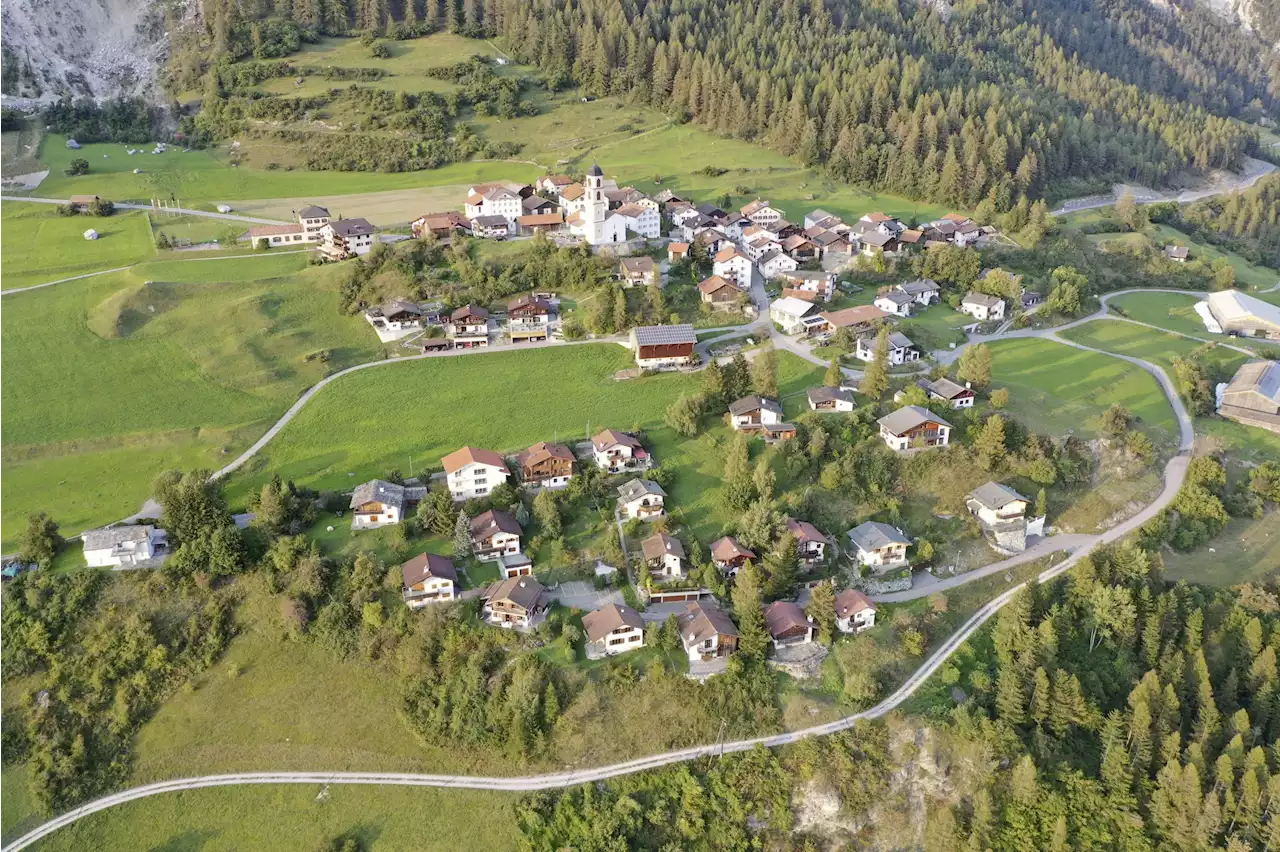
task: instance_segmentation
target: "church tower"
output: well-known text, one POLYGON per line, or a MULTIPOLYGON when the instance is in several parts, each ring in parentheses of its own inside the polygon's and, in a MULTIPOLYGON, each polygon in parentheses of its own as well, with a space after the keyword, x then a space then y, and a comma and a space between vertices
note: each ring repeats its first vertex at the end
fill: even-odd
POLYGON ((599 245, 605 243, 604 222, 608 213, 608 199, 604 196, 603 183, 603 173, 598 164, 594 163, 585 178, 585 204, 582 211, 584 236, 589 245, 599 245))

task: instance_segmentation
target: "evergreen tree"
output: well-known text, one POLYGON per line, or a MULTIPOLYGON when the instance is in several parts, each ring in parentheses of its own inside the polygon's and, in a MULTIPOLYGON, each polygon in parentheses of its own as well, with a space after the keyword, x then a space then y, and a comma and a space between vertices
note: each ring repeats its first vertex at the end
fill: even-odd
POLYGON ((824 385, 827 387, 840 387, 843 383, 843 374, 840 365, 838 356, 834 356, 831 360, 824 376, 824 385))
POLYGON ((460 561, 471 558, 473 551, 470 529, 470 519, 465 511, 459 511, 453 531, 454 558, 460 561))
POLYGON ((778 396, 777 369, 777 355, 772 346, 768 346, 756 356, 752 363, 752 382, 755 392, 761 396, 773 398, 778 396))
POLYGON ((875 359, 866 366, 860 388, 862 392, 874 401, 879 399, 889 387, 889 326, 881 326, 877 336, 875 346, 875 359))
POLYGON ((722 478, 722 493, 724 501, 730 509, 739 510, 747 508, 754 496, 753 478, 749 458, 749 449, 747 436, 741 433, 736 433, 730 443, 727 451, 722 478))
POLYGON ((755 659, 763 659, 770 640, 764 621, 760 573, 753 563, 748 561, 737 574, 734 581, 731 597, 739 634, 739 653, 755 659))
POLYGON ((980 343, 968 347, 960 357, 957 372, 958 377, 963 381, 971 383, 973 387, 982 390, 990 385, 992 364, 990 352, 986 344, 980 343))
POLYGON ((830 583, 822 582, 813 588, 807 610, 808 614, 817 625, 817 640, 824 645, 829 645, 834 641, 836 630, 836 614, 835 593, 833 587, 830 583))

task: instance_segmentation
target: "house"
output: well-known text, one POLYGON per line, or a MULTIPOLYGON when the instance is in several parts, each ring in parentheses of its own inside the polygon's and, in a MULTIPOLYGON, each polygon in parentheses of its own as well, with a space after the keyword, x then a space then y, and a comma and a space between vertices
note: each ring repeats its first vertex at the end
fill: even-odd
POLYGON ((853 391, 847 388, 827 387, 810 388, 807 393, 810 410, 826 412, 850 412, 854 410, 855 404, 853 391))
POLYGON ((592 438, 592 451, 597 466, 611 474, 629 471, 644 470, 651 466, 651 458, 638 439, 629 434, 606 428, 592 438))
POLYGON ((547 340, 550 328, 551 308, 547 301, 530 295, 522 295, 508 304, 507 315, 508 319, 507 332, 513 343, 530 341, 547 340))
POLYGON ((496 561, 502 556, 514 555, 520 552, 522 529, 515 517, 504 511, 491 509, 472 519, 470 523, 470 533, 473 551, 476 558, 483 562, 496 561))
POLYGON ((635 610, 624 605, 610 604, 600 609, 591 611, 582 617, 583 630, 586 636, 586 654, 589 659, 597 659, 633 650, 644 646, 644 620, 635 610))
POLYGON ((857 633, 874 626, 877 609, 866 595, 855 589, 847 589, 838 594, 835 601, 836 607, 836 627, 843 633, 857 633))
POLYGON ((697 210, 700 214, 722 222, 727 216, 727 211, 720 208, 714 202, 704 202, 695 206, 697 210))
POLYGON ((783 409, 776 401, 756 395, 751 395, 732 402, 729 406, 730 424, 734 430, 751 432, 758 431, 762 425, 783 423, 783 409))
POLYGON ((1005 304, 1002 299, 988 294, 970 291, 963 299, 958 310, 971 315, 981 321, 1001 321, 1004 317, 1005 304))
POLYGON ((1012 522, 1025 522, 1025 515, 1029 500, 1012 489, 997 482, 989 482, 969 493, 966 497, 966 507, 984 526, 993 527, 1012 522))
POLYGON ((658 285, 660 280, 658 266, 650 256, 624 257, 619 260, 618 277, 625 287, 658 285))
POLYGON ((874 257, 878 255, 894 255, 898 249, 898 242, 895 237, 880 230, 869 230, 858 233, 857 237, 860 247, 860 253, 868 257, 874 257))
POLYGON ((704 223, 708 227, 714 224, 714 220, 704 216, 690 203, 679 203, 677 204, 669 204, 666 209, 673 226, 684 229, 687 223, 704 223))
POLYGON ((686 611, 678 616, 682 644, 691 662, 708 661, 734 653, 738 648, 739 633, 731 619, 715 603, 708 601, 697 601, 686 604, 686 611))
POLYGON ((412 608, 422 607, 430 603, 456 600, 457 573, 453 562, 446 557, 428 553, 423 553, 401 564, 402 582, 402 596, 407 605, 412 608))
POLYGON ((915 300, 911 295, 896 289, 891 289, 880 295, 873 301, 873 305, 889 314, 901 317, 910 317, 915 300))
POLYGON ((816 630, 816 624, 797 603, 790 601, 775 601, 767 606, 764 613, 765 624, 776 649, 799 644, 808 644, 813 641, 816 630))
POLYGON ((1168 260, 1179 263, 1184 263, 1187 261, 1189 254, 1188 248, 1184 246, 1179 246, 1170 244, 1164 247, 1164 255, 1168 260))
MULTIPOLYGON (((888 360, 891 365, 898 365, 918 361, 922 355, 907 336, 899 332, 890 332, 888 336, 889 352, 888 360)), ((879 338, 868 335, 857 338, 855 356, 865 362, 873 362, 876 358, 876 350, 879 338)))
POLYGON ((533 572, 532 561, 522 552, 517 552, 513 554, 504 554, 498 557, 499 568, 503 579, 522 576, 532 576, 533 572))
POLYGON ((713 258, 713 275, 732 281, 741 289, 748 289, 752 283, 753 265, 752 260, 741 250, 735 246, 731 245, 722 249, 713 258))
POLYGON ((716 567, 727 576, 733 577, 744 566, 746 562, 757 558, 754 552, 740 544, 734 537, 726 535, 715 542, 711 548, 711 558, 716 567))
POLYGON ((644 561, 653 569, 656 575, 665 578, 680 578, 686 575, 686 556, 684 548, 679 540, 665 533, 657 533, 641 541, 641 548, 644 561))
POLYGON ((464 348, 488 346, 489 313, 487 309, 469 303, 451 312, 447 329, 448 335, 454 339, 455 347, 464 348))
POLYGON ((911 542, 898 528, 879 522, 868 521, 848 531, 847 536, 856 553, 858 562, 879 573, 908 565, 906 551, 911 542))
POLYGON ((700 301, 704 304, 710 306, 712 310, 733 310, 742 298, 742 294, 735 283, 717 275, 706 279, 698 284, 697 288, 700 295, 700 301))
POLYGON ((1239 367, 1232 379, 1221 392, 1217 411, 1222 416, 1249 426, 1253 426, 1280 433, 1280 362, 1264 360, 1249 361, 1239 367))
POLYGON ((697 359, 694 349, 696 342, 696 334, 692 325, 688 324, 636 327, 630 330, 630 347, 635 354, 637 365, 642 368, 662 368, 677 367, 696 363, 697 359))
POLYGON ((766 443, 770 444, 782 441, 791 440, 797 437, 798 433, 797 427, 793 424, 782 422, 776 423, 764 423, 747 431, 761 436, 766 443))
POLYGON ((780 246, 764 253, 757 258, 757 263, 761 271, 762 276, 768 279, 777 277, 786 272, 797 270, 799 264, 796 260, 783 252, 780 246))
POLYGON ((482 618, 489 624, 509 629, 528 630, 536 626, 544 619, 549 601, 544 588, 536 579, 526 576, 517 576, 498 581, 488 588, 482 595, 482 618))
POLYGON ((517 462, 520 467, 521 480, 527 487, 552 489, 564 487, 572 479, 575 457, 569 447, 544 441, 535 444, 517 455, 517 462))
POLYGON ((531 236, 538 233, 555 233, 561 231, 564 225, 564 217, 562 211, 556 211, 528 214, 518 217, 516 224, 519 234, 525 236, 531 236))
POLYGON ((470 188, 464 204, 464 214, 473 222, 480 217, 500 216, 506 220, 508 228, 514 225, 517 219, 526 213, 523 203, 524 198, 533 194, 533 188, 527 185, 510 183, 489 183, 475 185, 470 188))
POLYGON ((906 256, 923 243, 924 237, 923 231, 914 229, 905 229, 900 232, 897 237, 899 245, 898 252, 900 256, 906 256))
POLYGON ((926 409, 910 404, 878 420, 880 435, 890 448, 898 451, 919 447, 947 446, 952 425, 926 409))
POLYGON ((317 205, 309 205, 296 212, 298 223, 303 229, 307 237, 307 241, 317 241, 323 228, 331 222, 331 216, 328 209, 317 205))
POLYGON ((783 252, 799 263, 817 259, 819 255, 818 245, 802 234, 794 234, 782 240, 781 245, 783 252))
POLYGON ((1209 294, 1206 300, 1211 314, 1226 334, 1280 340, 1280 307, 1234 290, 1225 290, 1209 294))
POLYGON ((972 408, 977 394, 967 385, 963 386, 945 377, 933 381, 921 380, 916 383, 924 389, 930 398, 944 401, 953 409, 972 408))
MULTIPOLYGON (((606 189, 604 195, 608 199, 611 210, 615 210, 630 204, 636 204, 650 199, 633 186, 618 188, 606 189)), ((656 212, 657 208, 656 203, 653 208, 656 212)))
MULTIPOLYGON (((593 163, 583 181, 583 194, 574 202, 575 208, 565 220, 571 234, 580 238, 590 246, 605 246, 616 245, 626 241, 627 219, 609 208, 609 201, 605 194, 606 189, 617 187, 606 187, 606 182, 599 165, 593 163)), ((567 196, 562 192, 562 199, 567 196)))
POLYGON ((411 224, 412 233, 415 238, 423 238, 429 233, 438 238, 449 238, 456 232, 471 234, 471 221, 457 211, 446 211, 437 213, 428 213, 414 220, 411 224))
POLYGON ((513 224, 518 225, 518 221, 524 214, 516 217, 514 222, 501 215, 484 215, 471 218, 471 229, 474 236, 484 238, 505 238, 511 234, 513 224))
POLYGON ((368 529, 401 523, 410 508, 425 496, 426 489, 422 487, 408 487, 375 478, 354 488, 349 504, 352 514, 351 528, 355 530, 368 529))
POLYGON ((463 447, 443 457, 442 462, 451 496, 456 503, 481 497, 489 493, 498 485, 507 482, 509 471, 501 455, 491 450, 463 447))
POLYGON ((813 304, 817 302, 819 297, 817 293, 805 290, 796 289, 791 287, 783 287, 781 294, 782 298, 795 298, 808 303, 813 304))
POLYGON ((828 542, 826 537, 810 523, 791 518, 787 518, 785 522, 786 531, 790 533, 795 537, 797 544, 797 552, 803 567, 807 569, 824 560, 825 556, 825 548, 828 542))
POLYGON ((692 242, 703 245, 711 255, 716 254, 723 247, 731 242, 728 236, 716 228, 712 227, 705 227, 697 230, 691 238, 692 242))
POLYGON ((656 208, 643 204, 634 202, 621 205, 614 211, 614 215, 622 218, 626 229, 648 239, 658 239, 661 235, 661 223, 660 216, 656 208))
POLYGON ((829 301, 834 297, 836 277, 834 273, 815 270, 791 270, 782 272, 778 275, 789 287, 815 293, 821 301, 829 301))
POLYGON ((803 222, 805 228, 817 227, 830 228, 838 224, 843 224, 842 220, 827 211, 820 209, 815 209, 804 217, 803 222))
POLYGON ((129 568, 139 566, 162 555, 167 549, 167 532, 151 525, 122 525, 87 531, 82 536, 84 560, 89 567, 129 568))
POLYGON ((1024 290, 1019 297, 1021 306, 1023 310, 1027 310, 1044 302, 1045 298, 1043 294, 1033 291, 1024 290))
POLYGON ((885 319, 888 315, 877 307, 867 305, 820 313, 822 321, 809 328, 810 333, 818 333, 833 332, 841 328, 849 328, 855 331, 869 331, 877 321, 885 319))
MULTIPOLYGON (((418 303, 404 299, 394 299, 380 305, 371 306, 364 311, 365 320, 378 331, 380 336, 386 335, 392 337, 401 336, 424 327, 428 311, 418 303)), ((438 312, 435 316, 438 320, 438 312)))
POLYGON ((786 334, 794 334, 801 330, 803 320, 815 311, 815 306, 810 302, 792 296, 788 296, 781 299, 771 302, 769 311, 771 320, 779 325, 786 334))
POLYGON ((560 213, 557 204, 551 201, 535 194, 522 198, 523 216, 541 214, 560 213))
POLYGON ((956 245, 960 247, 965 247, 973 244, 977 242, 981 236, 982 232, 980 226, 973 222, 968 220, 957 225, 953 236, 953 240, 956 245))
POLYGON ((758 198, 740 208, 739 212, 741 216, 757 224, 773 224, 785 217, 783 212, 771 206, 768 200, 758 198))
POLYGON ((664 504, 666 493, 657 483, 643 479, 632 479, 618 488, 619 497, 617 501, 620 516, 627 519, 634 518, 649 520, 663 516, 665 512, 664 504))
POLYGON ((69 202, 69 206, 78 212, 84 212, 88 210, 90 206, 100 201, 100 197, 96 195, 82 194, 71 195, 69 202))
POLYGON ((914 281, 896 285, 896 290, 911 297, 916 304, 926 307, 939 301, 940 297, 940 287, 936 282, 930 279, 918 279, 914 281))
POLYGON ((283 224, 281 225, 263 225, 250 228, 247 232, 247 237, 252 247, 257 248, 261 245, 276 247, 288 245, 298 245, 318 241, 318 236, 315 240, 310 237, 302 226, 295 224, 283 224))
POLYGON ((690 247, 689 242, 672 242, 668 244, 668 258, 669 262, 674 263, 687 259, 689 257, 690 247))
POLYGON ((330 259, 340 260, 355 256, 368 254, 372 248, 374 240, 374 227, 362 217, 328 222, 319 232, 321 242, 318 249, 330 259))
POLYGON ((572 177, 565 175, 546 175, 537 179, 535 183, 535 191, 546 193, 550 195, 559 196, 563 189, 575 183, 572 177))

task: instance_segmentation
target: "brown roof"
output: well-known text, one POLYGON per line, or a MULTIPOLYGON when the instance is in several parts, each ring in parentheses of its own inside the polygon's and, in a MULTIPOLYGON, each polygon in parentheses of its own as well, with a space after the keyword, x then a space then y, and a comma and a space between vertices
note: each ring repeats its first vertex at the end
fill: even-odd
POLYGON ((79 194, 70 196, 70 203, 74 205, 89 204, 95 201, 99 200, 99 196, 95 195, 79 194))
POLYGON ((885 311, 870 305, 865 305, 828 312, 824 312, 820 315, 835 327, 847 327, 870 322, 889 316, 885 311))
POLYGON ((410 587, 430 578, 448 579, 457 583, 456 568, 451 560, 443 556, 429 553, 423 553, 403 563, 401 567, 404 586, 410 587))
POLYGON ((563 214, 559 211, 547 213, 529 214, 521 216, 517 218, 517 224, 524 226, 540 226, 561 224, 563 221, 563 214))
POLYGON ((634 436, 611 429, 605 429, 592 438, 593 448, 598 449, 605 449, 614 445, 619 445, 637 449, 642 448, 642 444, 634 436))
POLYGON ((714 561, 727 562, 739 558, 756 559, 756 553, 744 547, 735 539, 731 536, 724 536, 713 544, 711 550, 711 555, 714 561))
POLYGON ((653 259, 648 256, 641 255, 634 257, 624 257, 620 259, 620 264, 624 271, 633 273, 648 274, 652 272, 655 265, 653 259))
POLYGON ((249 234, 253 237, 299 234, 304 232, 303 226, 297 224, 289 225, 269 225, 253 227, 249 229, 249 234))
POLYGON ((847 618, 866 609, 876 610, 875 606, 865 594, 855 589, 847 589, 836 596, 835 603, 837 618, 847 618))
POLYGON ((470 229, 470 221, 458 211, 446 211, 442 212, 424 214, 414 224, 434 230, 449 228, 455 228, 470 229))
POLYGON ((686 645, 695 643, 714 635, 739 636, 737 628, 727 614, 714 603, 700 601, 687 603, 686 612, 679 616, 680 631, 686 645))
POLYGON ((528 576, 516 576, 495 583, 486 590, 483 598, 487 601, 508 601, 526 610, 533 609, 541 602, 545 589, 536 579, 528 576))
POLYGON ((470 317, 487 319, 489 314, 487 309, 472 304, 468 304, 454 310, 450 315, 450 319, 455 322, 470 317))
POLYGON ((632 218, 636 218, 650 212, 650 208, 638 203, 633 202, 631 203, 623 204, 614 211, 615 214, 632 218))
POLYGON ((466 197, 466 203, 473 206, 482 204, 484 200, 484 196, 478 193, 472 193, 466 197))
POLYGON ((766 608, 764 614, 765 622, 770 635, 776 638, 797 627, 808 628, 814 625, 804 611, 797 603, 789 601, 775 601, 766 608))
POLYGON ((757 199, 743 206, 739 211, 742 216, 749 217, 760 210, 770 205, 767 199, 757 199))
POLYGON ((714 256, 714 260, 718 262, 724 262, 732 259, 735 257, 746 257, 740 252, 737 247, 732 245, 721 250, 714 256))
POLYGON ((788 518, 786 522, 787 531, 793 534, 796 538, 798 543, 802 543, 812 541, 827 541, 826 537, 811 524, 805 521, 788 518))
POLYGON ((539 179, 540 182, 549 183, 556 186, 565 186, 573 184, 574 180, 571 176, 565 175, 546 175, 539 179))
POLYGON ((968 217, 963 214, 952 212, 954 213, 949 213, 942 217, 944 219, 957 224, 962 224, 970 221, 968 217))
POLYGON ((796 289, 794 288, 784 288, 782 292, 783 297, 797 298, 803 301, 811 302, 816 302, 818 298, 816 291, 796 289))
POLYGON ((738 289, 733 283, 717 275, 708 278, 698 284, 699 291, 707 295, 712 295, 726 288, 730 289, 737 293, 738 289))
POLYGON ((641 547, 644 558, 648 561, 657 560, 668 554, 676 556, 682 559, 686 556, 682 543, 677 539, 665 533, 657 533, 644 540, 641 547))
POLYGON ((584 187, 580 184, 575 182, 564 187, 559 194, 561 198, 567 200, 574 200, 582 196, 585 191, 584 187))
POLYGON ((504 474, 509 472, 501 455, 491 450, 463 447, 443 457, 442 464, 446 473, 451 473, 473 463, 495 466, 504 474))
POLYGON ((812 241, 808 238, 800 234, 796 234, 786 238, 781 244, 784 250, 789 252, 807 244, 813 245, 812 241))
POLYGON ((525 294, 508 303, 508 313, 527 308, 532 308, 539 312, 546 313, 550 313, 550 305, 546 300, 535 298, 530 294, 525 294))
POLYGON ((923 236, 923 232, 919 230, 910 229, 902 231, 898 238, 900 242, 912 244, 919 243, 923 236))
POLYGON ((641 616, 633 609, 624 605, 612 604, 588 613, 582 617, 583 628, 589 641, 595 642, 603 639, 614 631, 624 627, 644 629, 644 622, 641 616))
POLYGON ((547 459, 554 458, 572 462, 576 459, 569 447, 559 444, 548 443, 544 441, 535 444, 518 454, 517 459, 522 466, 527 466, 539 463, 547 459))
POLYGON ((683 242, 673 242, 668 245, 669 254, 683 254, 688 252, 689 248, 689 243, 683 242))
POLYGON ((512 515, 504 511, 491 509, 471 520, 470 526, 471 536, 477 539, 487 539, 500 532, 520 536, 522 532, 521 526, 512 515))
POLYGON ((870 222, 877 223, 891 221, 892 218, 880 212, 871 212, 862 217, 870 222))

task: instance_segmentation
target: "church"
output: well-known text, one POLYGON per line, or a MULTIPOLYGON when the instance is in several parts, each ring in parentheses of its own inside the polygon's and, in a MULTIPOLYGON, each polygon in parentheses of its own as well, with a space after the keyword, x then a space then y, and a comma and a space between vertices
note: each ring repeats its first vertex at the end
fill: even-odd
POLYGON ((605 179, 599 165, 593 163, 583 182, 581 195, 569 201, 570 212, 566 220, 570 233, 585 240, 590 246, 610 246, 626 242, 627 218, 609 210, 610 201, 605 192, 611 188, 616 189, 616 182, 605 179))

